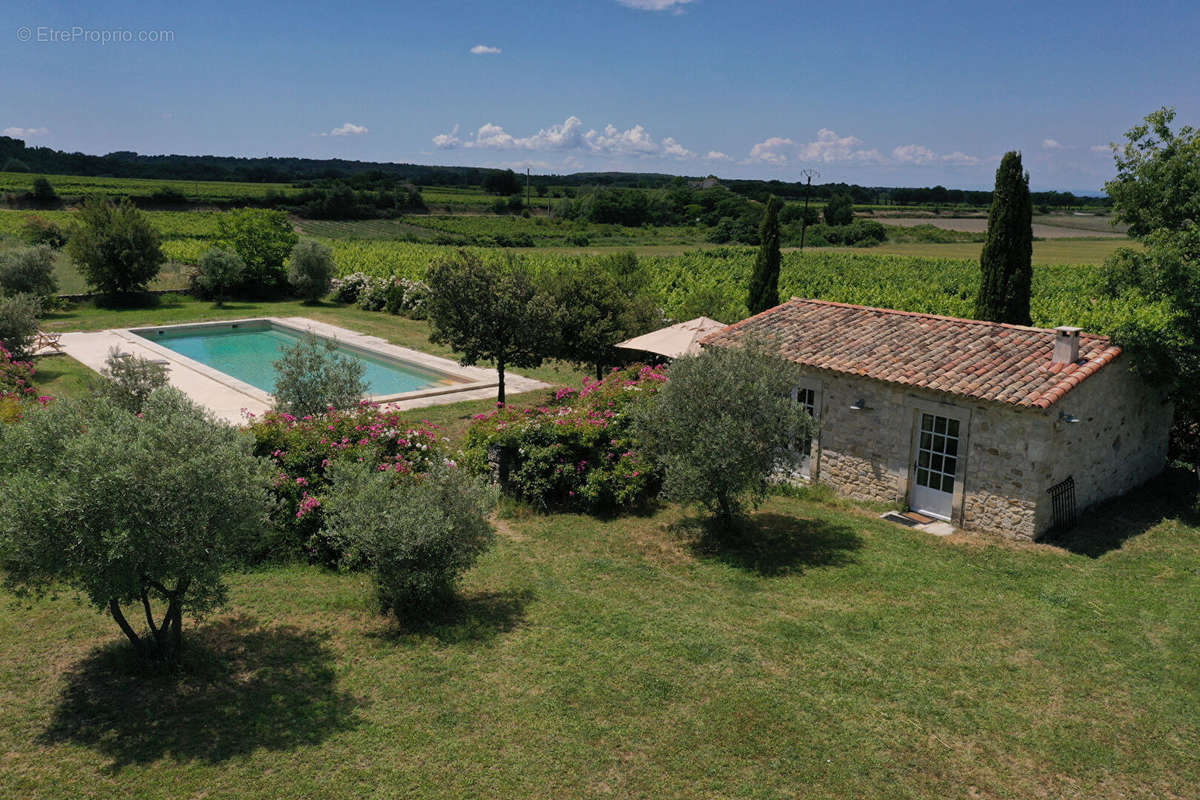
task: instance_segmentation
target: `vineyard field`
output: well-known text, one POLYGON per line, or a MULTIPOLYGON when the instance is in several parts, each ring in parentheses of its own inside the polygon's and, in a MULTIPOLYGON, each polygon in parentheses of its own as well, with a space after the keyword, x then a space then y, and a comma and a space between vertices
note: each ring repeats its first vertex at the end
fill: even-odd
MULTIPOLYGON (((58 195, 71 198, 82 196, 102 196, 116 198, 133 195, 148 196, 159 190, 171 189, 184 195, 191 202, 233 202, 250 198, 261 199, 269 190, 287 195, 299 191, 288 184, 272 183, 115 178, 57 175, 45 175, 58 195)), ((29 191, 38 173, 0 172, 0 193, 29 191)))
MULTIPOLYGON (((972 316, 979 278, 977 260, 860 253, 829 249, 785 253, 780 277, 780 297, 796 296, 959 317, 972 316)), ((649 275, 650 290, 667 315, 676 320, 704 314, 728 322, 745 316, 745 294, 755 257, 754 248, 714 248, 677 255, 643 256, 639 259, 649 275)), ((1078 325, 1090 331, 1107 332, 1132 314, 1158 314, 1153 304, 1134 308, 1100 296, 1095 288, 1100 270, 1097 265, 1043 264, 1034 268, 1032 315, 1035 326, 1078 325)), ((379 276, 422 277, 430 260, 455 249, 432 245, 331 241, 339 275, 358 271, 379 276)), ((521 254, 534 269, 548 269, 571 261, 586 270, 594 255, 570 256, 541 249, 521 254)), ((496 250, 473 249, 485 259, 496 250)))

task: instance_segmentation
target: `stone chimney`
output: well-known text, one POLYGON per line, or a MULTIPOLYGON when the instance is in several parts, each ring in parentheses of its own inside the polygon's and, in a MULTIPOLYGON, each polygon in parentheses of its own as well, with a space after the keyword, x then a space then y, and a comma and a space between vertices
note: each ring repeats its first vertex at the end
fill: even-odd
POLYGON ((1079 335, 1082 328, 1066 326, 1055 327, 1055 336, 1052 363, 1059 364, 1072 364, 1079 360, 1079 335))

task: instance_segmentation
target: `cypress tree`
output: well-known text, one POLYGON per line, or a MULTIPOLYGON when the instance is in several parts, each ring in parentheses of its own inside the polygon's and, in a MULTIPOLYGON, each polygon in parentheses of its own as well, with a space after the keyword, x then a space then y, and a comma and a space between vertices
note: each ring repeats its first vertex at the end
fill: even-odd
POLYGON ((760 248, 756 259, 754 271, 750 281, 747 305, 751 316, 778 305, 780 301, 778 287, 781 261, 780 234, 778 217, 782 202, 772 194, 768 201, 760 229, 760 248))
POLYGON ((981 257, 981 283, 974 316, 982 320, 1023 325, 1031 325, 1030 306, 1032 271, 1032 209, 1028 173, 1023 171, 1020 152, 1010 151, 1003 158, 997 171, 994 193, 989 215, 987 234, 981 257))

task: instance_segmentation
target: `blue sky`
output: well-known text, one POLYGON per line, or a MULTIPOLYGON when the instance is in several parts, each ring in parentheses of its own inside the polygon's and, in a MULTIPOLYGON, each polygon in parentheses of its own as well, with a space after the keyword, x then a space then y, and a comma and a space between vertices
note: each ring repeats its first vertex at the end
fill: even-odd
POLYGON ((1200 123, 1200 5, 1193 2, 853 2, 756 2, 749 0, 543 0, 528 2, 257 3, 9 2, 0 41, 0 128, 31 143, 78 151, 299 156, 523 168, 544 172, 615 169, 795 180, 803 168, 818 168, 822 180, 878 185, 989 186, 1000 154, 1021 149, 1035 187, 1094 191, 1113 173, 1108 144, 1159 105, 1176 106, 1180 124, 1200 123), (131 41, 103 42, 114 30, 131 41))

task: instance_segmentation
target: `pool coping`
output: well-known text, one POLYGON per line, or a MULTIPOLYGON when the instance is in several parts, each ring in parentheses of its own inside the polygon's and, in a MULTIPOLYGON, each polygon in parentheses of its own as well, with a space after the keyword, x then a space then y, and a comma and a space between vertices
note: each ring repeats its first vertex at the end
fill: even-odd
MULTIPOLYGON (((310 332, 358 352, 404 361, 457 382, 397 394, 368 396, 369 401, 406 408, 413 408, 487 397, 500 383, 495 369, 461 365, 450 359, 393 344, 383 339, 303 317, 259 317, 157 325, 146 325, 101 331, 64 333, 61 340, 67 354, 99 373, 109 352, 112 347, 167 364, 171 384, 221 417, 236 424, 269 410, 273 405, 272 394, 214 368, 169 349, 138 333, 144 331, 219 328, 252 323, 266 323, 298 333, 310 332)), ((506 388, 514 392, 548 388, 548 384, 506 372, 506 388)))

